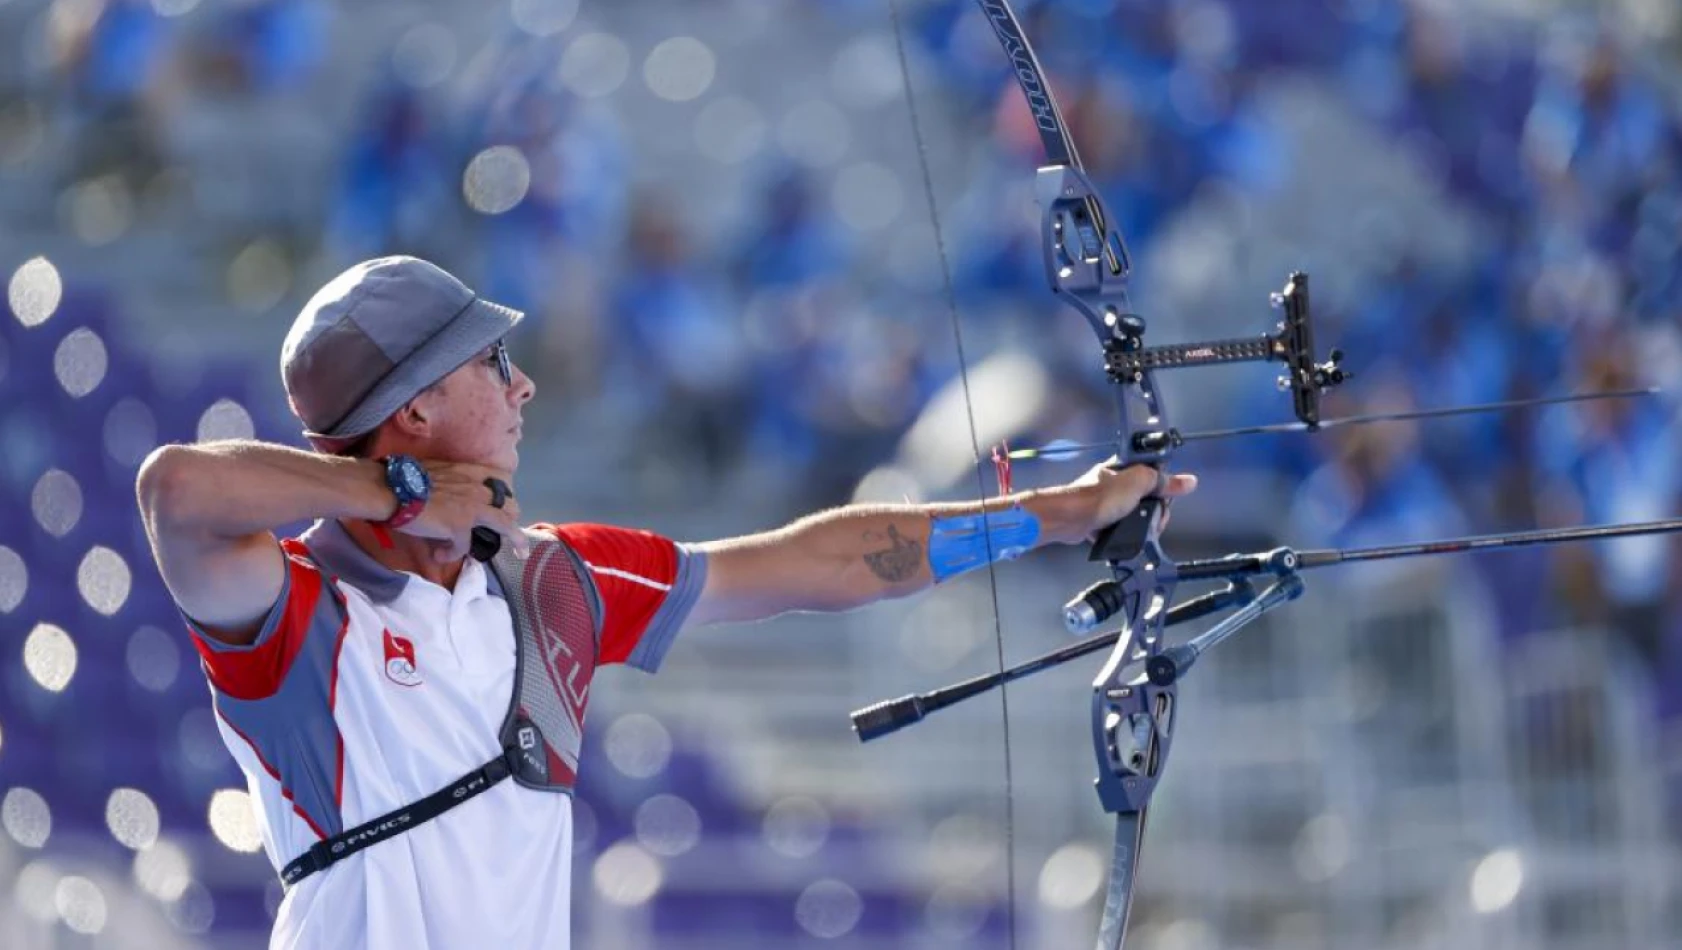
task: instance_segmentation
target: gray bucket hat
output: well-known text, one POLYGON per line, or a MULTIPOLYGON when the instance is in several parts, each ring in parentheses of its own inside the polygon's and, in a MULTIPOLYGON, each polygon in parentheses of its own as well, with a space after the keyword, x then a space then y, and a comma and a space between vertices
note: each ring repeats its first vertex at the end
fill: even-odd
POLYGON ((362 262, 334 278, 309 300, 291 327, 282 346, 280 368, 289 403, 311 439, 352 439, 370 432, 410 400, 507 334, 524 314, 482 299, 457 279, 434 264, 412 257, 393 256, 362 262))

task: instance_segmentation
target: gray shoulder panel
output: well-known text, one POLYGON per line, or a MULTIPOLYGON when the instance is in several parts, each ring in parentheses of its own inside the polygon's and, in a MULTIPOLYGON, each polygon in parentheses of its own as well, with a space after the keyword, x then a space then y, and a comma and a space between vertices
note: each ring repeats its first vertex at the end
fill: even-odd
POLYGON ((707 554, 687 545, 677 544, 678 564, 676 576, 664 601, 649 623, 627 661, 628 665, 650 673, 656 672, 689 616, 705 586, 707 571, 707 554))

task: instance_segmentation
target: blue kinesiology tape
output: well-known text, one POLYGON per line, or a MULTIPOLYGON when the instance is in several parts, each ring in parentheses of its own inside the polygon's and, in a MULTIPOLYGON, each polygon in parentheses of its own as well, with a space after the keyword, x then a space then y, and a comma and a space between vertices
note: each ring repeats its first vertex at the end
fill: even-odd
POLYGON ((1032 548, 1041 533, 1038 518, 1018 506, 983 514, 932 517, 927 557, 936 583, 956 575, 987 564, 990 560, 1013 559, 1032 548))

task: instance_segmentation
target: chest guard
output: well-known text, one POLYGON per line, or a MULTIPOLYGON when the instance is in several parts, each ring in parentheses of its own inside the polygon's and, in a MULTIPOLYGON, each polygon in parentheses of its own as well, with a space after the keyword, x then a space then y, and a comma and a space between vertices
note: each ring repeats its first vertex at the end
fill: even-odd
POLYGON ((527 531, 532 553, 522 560, 506 546, 485 565, 500 581, 510 611, 516 640, 515 686, 499 737, 516 782, 529 788, 570 791, 576 782, 588 693, 597 662, 600 605, 588 596, 584 565, 577 555, 551 535, 527 531))

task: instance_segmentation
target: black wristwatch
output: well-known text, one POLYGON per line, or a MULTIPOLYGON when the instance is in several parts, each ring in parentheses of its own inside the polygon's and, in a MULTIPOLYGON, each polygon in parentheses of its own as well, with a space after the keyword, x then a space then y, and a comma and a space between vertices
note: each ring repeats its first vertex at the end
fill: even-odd
POLYGON ((386 483, 397 499, 398 506, 394 514, 384 521, 375 524, 388 529, 395 529, 411 522, 422 512, 429 498, 431 486, 431 480, 424 467, 412 456, 397 454, 384 457, 386 483))

